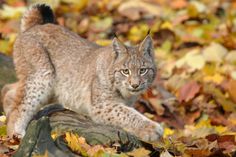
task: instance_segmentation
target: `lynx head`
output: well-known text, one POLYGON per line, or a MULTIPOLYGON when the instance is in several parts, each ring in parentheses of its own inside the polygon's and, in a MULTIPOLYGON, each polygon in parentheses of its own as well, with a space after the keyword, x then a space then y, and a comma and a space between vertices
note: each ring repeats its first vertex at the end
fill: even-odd
POLYGON ((140 94, 142 92, 150 86, 154 79, 156 75, 156 66, 154 60, 153 48, 152 39, 148 34, 145 39, 138 45, 131 47, 126 46, 123 44, 116 38, 113 39, 112 47, 113 47, 114 64, 113 65, 114 87, 120 92, 122 96, 127 97, 140 94))

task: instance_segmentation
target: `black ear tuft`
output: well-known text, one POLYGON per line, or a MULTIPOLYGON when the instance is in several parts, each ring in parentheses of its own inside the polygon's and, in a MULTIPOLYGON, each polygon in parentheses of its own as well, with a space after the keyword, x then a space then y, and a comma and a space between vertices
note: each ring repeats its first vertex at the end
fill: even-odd
POLYGON ((146 36, 150 35, 151 29, 149 29, 146 36))
POLYGON ((152 56, 153 50, 153 44, 151 36, 148 34, 145 38, 141 43, 139 49, 142 54, 143 52, 143 56, 144 55, 152 56))

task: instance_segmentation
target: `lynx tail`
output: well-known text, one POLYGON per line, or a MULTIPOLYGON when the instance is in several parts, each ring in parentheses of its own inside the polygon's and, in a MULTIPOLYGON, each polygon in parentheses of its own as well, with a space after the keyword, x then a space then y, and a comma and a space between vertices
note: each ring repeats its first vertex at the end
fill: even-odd
POLYGON ((44 4, 38 4, 31 6, 30 9, 25 12, 22 18, 21 23, 21 32, 23 32, 36 25, 41 25, 47 23, 54 23, 54 17, 52 9, 48 6, 44 4))

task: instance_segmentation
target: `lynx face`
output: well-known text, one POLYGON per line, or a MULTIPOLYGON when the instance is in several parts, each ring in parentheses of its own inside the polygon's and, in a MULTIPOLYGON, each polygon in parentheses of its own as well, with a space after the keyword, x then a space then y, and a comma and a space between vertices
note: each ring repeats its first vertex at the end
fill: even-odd
POLYGON ((115 87, 123 96, 128 97, 133 95, 137 95, 139 94, 149 87, 153 81, 156 75, 156 67, 154 61, 153 52, 153 47, 151 38, 148 35, 140 45, 133 47, 127 47, 125 46, 120 42, 116 39, 114 39, 113 44, 113 48, 116 54, 116 56, 114 64, 114 79, 115 87))

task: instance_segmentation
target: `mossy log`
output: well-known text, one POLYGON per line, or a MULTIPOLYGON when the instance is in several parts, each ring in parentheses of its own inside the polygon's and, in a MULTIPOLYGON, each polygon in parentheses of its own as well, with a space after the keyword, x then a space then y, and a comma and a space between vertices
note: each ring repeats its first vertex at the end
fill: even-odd
POLYGON ((81 136, 85 138, 87 143, 91 145, 95 145, 99 144, 104 145, 110 147, 114 145, 114 144, 118 145, 118 149, 123 152, 129 151, 135 148, 142 147, 142 142, 138 138, 128 133, 122 129, 117 127, 99 124, 94 123, 90 118, 84 115, 80 115, 72 111, 65 109, 61 105, 54 104, 47 107, 40 111, 30 123, 27 129, 26 134, 22 140, 19 148, 13 157, 29 157, 35 155, 45 154, 46 150, 48 156, 57 157, 65 157, 76 156, 67 146, 63 138, 63 134, 66 132, 72 132, 81 136), (55 141, 51 136, 51 131, 58 135, 55 141))

